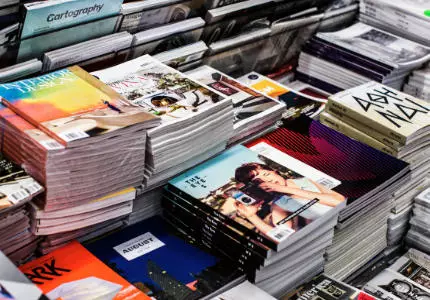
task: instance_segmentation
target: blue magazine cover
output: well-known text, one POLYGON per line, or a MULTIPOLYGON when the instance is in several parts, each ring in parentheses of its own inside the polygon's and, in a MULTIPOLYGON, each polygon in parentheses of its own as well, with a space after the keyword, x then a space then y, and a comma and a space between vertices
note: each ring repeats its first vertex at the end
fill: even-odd
POLYGON ((75 25, 119 14, 123 0, 53 0, 55 1, 40 2, 25 4, 26 14, 24 23, 21 35, 21 39, 23 39, 75 25))
POLYGON ((161 217, 156 216, 108 236, 85 245, 88 250, 114 270, 149 296, 154 297, 158 300, 197 299, 216 291, 235 280, 243 276, 232 263, 224 261, 190 244, 175 234, 174 230, 161 217))

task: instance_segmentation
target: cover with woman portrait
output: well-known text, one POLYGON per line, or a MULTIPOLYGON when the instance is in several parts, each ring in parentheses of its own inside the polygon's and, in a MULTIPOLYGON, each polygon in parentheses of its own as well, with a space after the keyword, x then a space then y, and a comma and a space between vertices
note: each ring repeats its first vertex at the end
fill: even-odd
POLYGON ((271 247, 270 242, 276 245, 283 243, 290 236, 317 220, 329 214, 333 208, 339 209, 344 207, 346 198, 331 189, 341 184, 339 180, 321 172, 282 152, 266 143, 262 142, 249 148, 239 145, 196 167, 169 182, 173 191, 177 191, 201 202, 246 228, 262 237, 261 242, 269 241, 266 246, 271 247))

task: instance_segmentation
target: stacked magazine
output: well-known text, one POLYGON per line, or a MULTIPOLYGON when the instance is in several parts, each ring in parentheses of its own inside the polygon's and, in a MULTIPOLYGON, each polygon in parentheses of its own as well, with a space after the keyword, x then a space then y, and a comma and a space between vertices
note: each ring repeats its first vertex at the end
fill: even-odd
POLYGON ((408 81, 403 87, 403 91, 411 95, 426 101, 430 103, 430 64, 428 64, 421 69, 413 71, 411 75, 408 79, 408 81))
POLYGON ((128 224, 132 225, 139 222, 149 218, 153 216, 161 214, 161 198, 163 189, 161 187, 145 192, 144 193, 142 188, 138 188, 136 197, 133 201, 133 208, 131 212, 128 217, 128 224))
POLYGON ((366 284, 363 289, 365 292, 378 298, 379 299, 391 299, 395 300, 406 299, 425 299, 430 297, 430 282, 429 278, 430 270, 430 256, 415 249, 411 248, 406 254, 401 257, 392 265, 380 273, 366 284))
MULTIPOLYGON (((159 216, 155 216, 139 223, 135 224, 117 232, 89 242, 84 245, 90 252, 114 271, 120 274, 122 278, 132 283, 144 293, 148 299, 194 300, 201 299, 210 299, 244 281, 244 275, 237 267, 236 263, 216 256, 213 251, 205 251, 198 242, 186 236, 185 232, 179 231, 159 216)), ((63 255, 67 258, 67 252, 63 250, 63 255)), ((125 297, 117 299, 130 299, 125 297)))
POLYGON ((238 81, 217 70, 206 65, 187 72, 187 75, 197 81, 206 85, 212 90, 232 99, 234 112, 234 135, 229 142, 231 144, 262 131, 273 126, 280 119, 285 110, 284 104, 270 97, 264 95, 251 88, 245 86, 238 81))
POLYGON ((133 205, 133 201, 136 197, 136 190, 133 188, 127 188, 121 191, 116 192, 82 205, 76 207, 61 209, 53 211, 44 211, 35 204, 31 203, 32 226, 32 230, 35 235, 43 235, 43 236, 73 231, 87 227, 124 216, 129 215, 132 211, 133 205))
POLYGON ((4 126, 3 151, 15 161, 25 166, 27 172, 45 186, 46 191, 36 204, 46 212, 77 207, 126 188, 139 185, 143 182, 144 176, 146 137, 146 129, 159 125, 161 120, 139 107, 134 105, 110 88, 78 67, 72 67, 35 78, 1 85, 0 92, 3 102, 8 108, 3 107, 0 111, 4 126))
POLYGON ((1 181, 0 188, 0 251, 9 256, 11 260, 17 263, 22 261, 32 255, 36 248, 37 238, 31 233, 30 226, 30 218, 27 208, 25 204, 38 195, 43 192, 43 187, 29 175, 19 166, 2 155, 0 162, 1 181))
POLYGON ((349 300, 377 300, 375 298, 358 289, 343 282, 339 281, 324 274, 320 274, 305 284, 298 287, 291 293, 287 294, 280 298, 282 300, 302 300, 307 299, 330 300, 336 299, 349 300))
POLYGON ((410 0, 400 1, 402 2, 385 0, 360 0, 360 21, 396 34, 425 45, 430 45, 430 25, 429 21, 430 17, 430 12, 428 2, 424 1, 410 0))
POLYGON ((427 253, 430 253, 430 232, 429 228, 430 212, 430 183, 427 189, 422 192, 415 198, 415 202, 413 208, 413 215, 410 220, 410 224, 411 228, 407 234, 406 241, 410 246, 418 248, 427 253))
POLYGON ((331 242, 339 211, 346 203, 345 198, 323 183, 330 182, 334 186, 341 182, 313 168, 272 146, 264 140, 246 146, 236 146, 171 180, 166 188, 162 203, 166 219, 173 222, 180 228, 204 243, 209 248, 215 249, 230 259, 238 262, 251 281, 271 295, 278 297, 303 282, 304 277, 313 276, 321 272, 324 264, 324 251, 331 242))
POLYGON ((32 59, 32 60, 27 61, 13 66, 0 69, 0 83, 10 82, 19 78, 26 77, 32 75, 34 75, 42 70, 42 62, 36 59, 32 59))
POLYGON ((161 125, 148 131, 148 137, 146 153, 145 184, 148 189, 164 184, 167 179, 224 150, 233 133, 233 114, 232 101, 173 69, 165 65, 148 55, 146 55, 114 67, 92 73, 98 78, 110 86, 120 94, 136 105, 142 106, 145 111, 158 116, 162 119, 161 125))
POLYGON ((290 86, 285 86, 278 82, 256 72, 252 72, 237 79, 241 82, 263 93, 286 104, 286 110, 283 115, 284 120, 285 119, 297 117, 303 114, 313 118, 317 118, 324 108, 327 101, 326 96, 322 98, 312 94, 292 89, 290 86))
POLYGON ((126 31, 132 33, 152 28, 159 27, 166 24, 181 21, 188 18, 192 12, 192 0, 137 0, 135 1, 123 1, 128 3, 122 3, 121 14, 121 18, 118 27, 118 31, 126 31))
POLYGON ((198 42, 183 46, 173 49, 158 53, 159 54, 154 55, 154 58, 169 66, 174 68, 181 72, 185 72, 194 69, 202 64, 202 59, 206 53, 208 49, 207 45, 203 41, 198 41, 198 42))
POLYGON ((334 32, 319 32, 311 39, 307 43, 300 55, 297 71, 297 79, 307 82, 331 93, 335 93, 373 80, 384 84, 396 89, 400 90, 410 71, 417 68, 430 59, 430 48, 397 36, 363 23, 357 23, 347 28, 334 32))

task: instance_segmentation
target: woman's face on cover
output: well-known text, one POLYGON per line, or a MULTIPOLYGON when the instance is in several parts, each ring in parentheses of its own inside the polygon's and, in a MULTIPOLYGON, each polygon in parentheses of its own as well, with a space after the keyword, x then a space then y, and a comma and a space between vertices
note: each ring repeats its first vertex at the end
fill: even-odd
POLYGON ((260 180, 260 181, 272 183, 280 185, 285 185, 285 179, 276 172, 272 170, 258 169, 254 171, 253 172, 253 180, 260 180))

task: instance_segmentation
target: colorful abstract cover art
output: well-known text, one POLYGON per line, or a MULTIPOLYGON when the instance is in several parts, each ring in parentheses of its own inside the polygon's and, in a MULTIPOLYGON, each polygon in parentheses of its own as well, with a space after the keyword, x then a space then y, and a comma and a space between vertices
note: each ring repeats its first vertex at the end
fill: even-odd
POLYGON ((216 91, 232 99, 234 107, 235 117, 234 121, 236 123, 254 116, 272 111, 276 106, 278 110, 280 103, 250 88, 231 78, 219 71, 208 66, 203 66, 187 73, 196 80, 205 84, 216 91))
POLYGON ((246 145, 248 148, 264 142, 284 153, 299 160, 308 165, 320 171, 341 181, 342 185, 334 186, 333 190, 347 197, 348 205, 406 169, 408 164, 389 155, 383 153, 357 141, 351 139, 336 131, 325 126, 320 123, 305 116, 301 116, 292 122, 288 123, 274 131, 246 145))
POLYGON ((151 299, 136 288, 104 264, 77 242, 73 242, 49 254, 23 265, 19 269, 51 299, 108 299, 112 300, 147 299, 151 299))
POLYGON ((116 272, 133 284, 146 294, 159 300, 189 300, 198 299, 215 291, 241 276, 237 268, 188 243, 174 234, 173 230, 162 218, 157 216, 136 224, 116 233, 86 245, 87 249, 104 262, 116 272))
POLYGON ((341 282, 335 280, 322 274, 314 278, 312 281, 311 281, 298 288, 293 294, 289 294, 281 298, 281 300, 375 300, 375 298, 363 292, 345 284, 341 282))
POLYGON ((0 96, 4 98, 3 103, 27 121, 65 145, 73 141, 103 134, 132 125, 152 120, 154 117, 138 107, 130 104, 114 91, 78 67, 72 67, 34 78, 0 85, 0 96))
POLYGON ((193 198, 202 202, 230 218, 278 244, 282 242, 295 232, 328 213, 332 208, 344 205, 345 199, 342 195, 331 190, 342 182, 319 171, 263 142, 259 142, 249 149, 241 145, 233 147, 214 158, 186 172, 170 181, 170 185, 193 198))
POLYGON ((91 73, 96 77, 111 87, 117 92, 133 103, 143 107, 147 111, 161 117, 164 123, 173 122, 200 112, 224 99, 221 95, 216 94, 205 87, 173 69, 165 65, 148 55, 145 55, 117 66, 97 72, 91 73))

